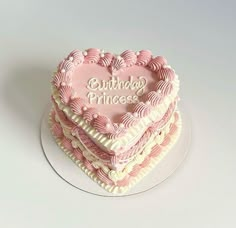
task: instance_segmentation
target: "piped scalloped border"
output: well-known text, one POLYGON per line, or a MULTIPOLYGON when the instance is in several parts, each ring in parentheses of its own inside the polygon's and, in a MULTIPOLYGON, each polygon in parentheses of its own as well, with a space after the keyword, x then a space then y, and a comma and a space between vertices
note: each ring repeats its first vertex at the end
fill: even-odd
MULTIPOLYGON (((136 176, 134 176, 130 182, 126 185, 124 186, 120 186, 112 185, 104 183, 101 179, 103 175, 99 178, 99 177, 98 173, 91 171, 84 161, 83 162, 76 157, 73 152, 70 151, 71 145, 65 146, 67 147, 63 146, 66 142, 62 143, 60 139, 54 135, 53 130, 52 133, 55 138, 58 145, 65 153, 76 165, 80 167, 82 171, 86 174, 94 181, 107 191, 112 193, 121 194, 126 192, 127 191, 136 184, 154 168, 164 157, 177 141, 181 132, 182 124, 181 117, 179 113, 180 112, 177 112, 178 118, 174 125, 176 128, 174 132, 174 134, 169 133, 165 138, 169 137, 169 138, 166 142, 161 148, 161 152, 158 153, 150 159, 149 159, 147 164, 143 164, 145 161, 142 164, 144 165, 140 169, 136 176)), ((52 125, 51 116, 51 112, 49 116, 49 122, 50 128, 52 131, 51 127, 52 125)), ((154 149, 155 145, 154 147, 151 149, 154 149)))
POLYGON ((57 71, 52 80, 53 90, 58 92, 60 97, 61 103, 71 108, 75 115, 81 117, 99 132, 107 136, 108 138, 113 139, 125 135, 128 129, 136 125, 142 119, 149 115, 153 109, 164 102, 164 98, 171 94, 173 90, 178 89, 179 82, 177 76, 172 68, 168 66, 165 58, 161 56, 153 57, 151 51, 147 50, 142 50, 138 52, 127 50, 117 56, 99 49, 91 48, 85 51, 73 50, 58 66, 57 71), (76 96, 71 84, 71 76, 74 70, 81 64, 98 64, 101 66, 106 67, 110 70, 112 74, 116 74, 128 67, 135 65, 146 67, 157 74, 157 82, 155 86, 156 90, 149 92, 142 97, 142 101, 133 106, 133 112, 125 113, 121 118, 121 123, 113 123, 110 119, 105 116, 100 115, 98 111, 93 107, 89 107, 83 99, 76 96))

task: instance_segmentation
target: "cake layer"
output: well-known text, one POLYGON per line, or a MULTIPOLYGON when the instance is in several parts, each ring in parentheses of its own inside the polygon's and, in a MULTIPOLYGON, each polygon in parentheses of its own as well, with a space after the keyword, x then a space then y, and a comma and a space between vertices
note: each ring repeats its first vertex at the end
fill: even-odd
POLYGON ((65 115, 54 105, 54 110, 56 111, 57 117, 63 127, 64 131, 69 137, 73 138, 74 144, 76 141, 75 136, 83 145, 89 153, 93 154, 96 157, 100 159, 100 160, 111 168, 116 169, 122 169, 128 161, 129 162, 145 145, 145 144, 154 132, 159 131, 167 125, 171 118, 175 110, 176 106, 176 102, 172 103, 168 110, 160 121, 155 122, 151 127, 149 127, 135 145, 134 145, 128 150, 118 155, 110 154, 105 151, 101 149, 92 141, 90 139, 81 128, 75 125, 68 120, 67 120, 65 115))
POLYGON ((63 131, 60 131, 56 122, 52 113, 52 118, 50 118, 50 123, 53 134, 58 144, 66 153, 77 165, 81 167, 84 172, 100 185, 108 191, 113 192, 117 192, 121 193, 126 191, 135 184, 147 174, 165 155, 176 141, 179 135, 181 127, 181 120, 179 115, 180 114, 176 112, 173 117, 173 122, 165 129, 163 129, 162 134, 156 133, 155 137, 149 141, 141 153, 140 153, 129 163, 126 166, 122 171, 117 171, 111 170, 105 166, 97 165, 98 163, 92 163, 92 157, 89 158, 85 156, 86 151, 82 144, 77 148, 73 148, 73 142, 63 134, 63 131))

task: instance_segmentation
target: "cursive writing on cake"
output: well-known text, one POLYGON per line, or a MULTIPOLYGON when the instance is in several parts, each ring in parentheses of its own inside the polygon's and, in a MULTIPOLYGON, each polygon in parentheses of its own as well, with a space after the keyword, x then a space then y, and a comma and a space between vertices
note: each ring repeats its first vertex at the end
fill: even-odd
POLYGON ((141 96, 144 92, 146 84, 147 86, 147 81, 144 76, 140 76, 136 79, 131 75, 130 75, 128 80, 122 80, 117 76, 113 76, 108 79, 110 80, 100 80, 94 77, 90 79, 89 80, 87 84, 87 89, 92 90, 93 92, 90 91, 87 95, 90 104, 94 103, 99 104, 116 104, 137 103, 138 101, 138 96, 141 96), (127 95, 129 96, 115 94, 117 95, 110 95, 105 92, 106 91, 112 91, 114 90, 131 90, 135 91, 133 95, 127 95), (94 91, 98 91, 101 92, 101 96, 94 92, 94 91))

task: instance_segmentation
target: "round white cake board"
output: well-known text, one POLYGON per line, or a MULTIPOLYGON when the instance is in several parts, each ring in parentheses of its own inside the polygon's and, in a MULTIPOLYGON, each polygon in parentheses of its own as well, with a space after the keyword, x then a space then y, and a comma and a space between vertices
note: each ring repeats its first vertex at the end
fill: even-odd
POLYGON ((57 145, 50 131, 48 121, 51 108, 51 104, 48 105, 42 118, 41 129, 41 142, 42 148, 47 159, 49 163, 55 172, 65 181, 76 188, 85 192, 102 196, 112 197, 119 196, 126 196, 141 193, 151 189, 155 187, 168 178, 178 168, 185 158, 188 152, 190 147, 191 135, 191 125, 189 117, 187 114, 185 109, 180 107, 180 111, 182 120, 182 131, 178 141, 162 160, 157 165, 153 170, 138 183, 132 188, 127 192, 120 195, 113 194, 108 192, 101 187, 87 176, 57 145))

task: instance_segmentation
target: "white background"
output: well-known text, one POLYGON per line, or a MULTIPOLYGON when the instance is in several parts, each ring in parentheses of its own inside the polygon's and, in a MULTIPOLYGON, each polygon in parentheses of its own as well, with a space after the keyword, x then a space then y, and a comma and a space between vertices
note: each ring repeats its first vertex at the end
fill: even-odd
POLYGON ((235 1, 109 1, 10 1, 0 1, 0 150, 1 154, 0 165, 0 227, 8 228, 95 227, 187 227, 235 227, 236 193, 236 144, 235 133, 236 123, 235 119, 236 111, 236 78, 235 64, 236 44, 236 26, 235 1), (151 49, 155 55, 165 55, 180 76, 181 84, 181 98, 191 116, 193 132, 193 138, 190 152, 185 162, 172 177, 156 188, 144 194, 125 198, 104 198, 84 193, 70 186, 56 175, 47 162, 42 152, 39 137, 40 119, 46 105, 50 99, 50 77, 58 62, 74 48, 85 49, 89 47, 97 47, 119 53, 126 49, 151 49))

